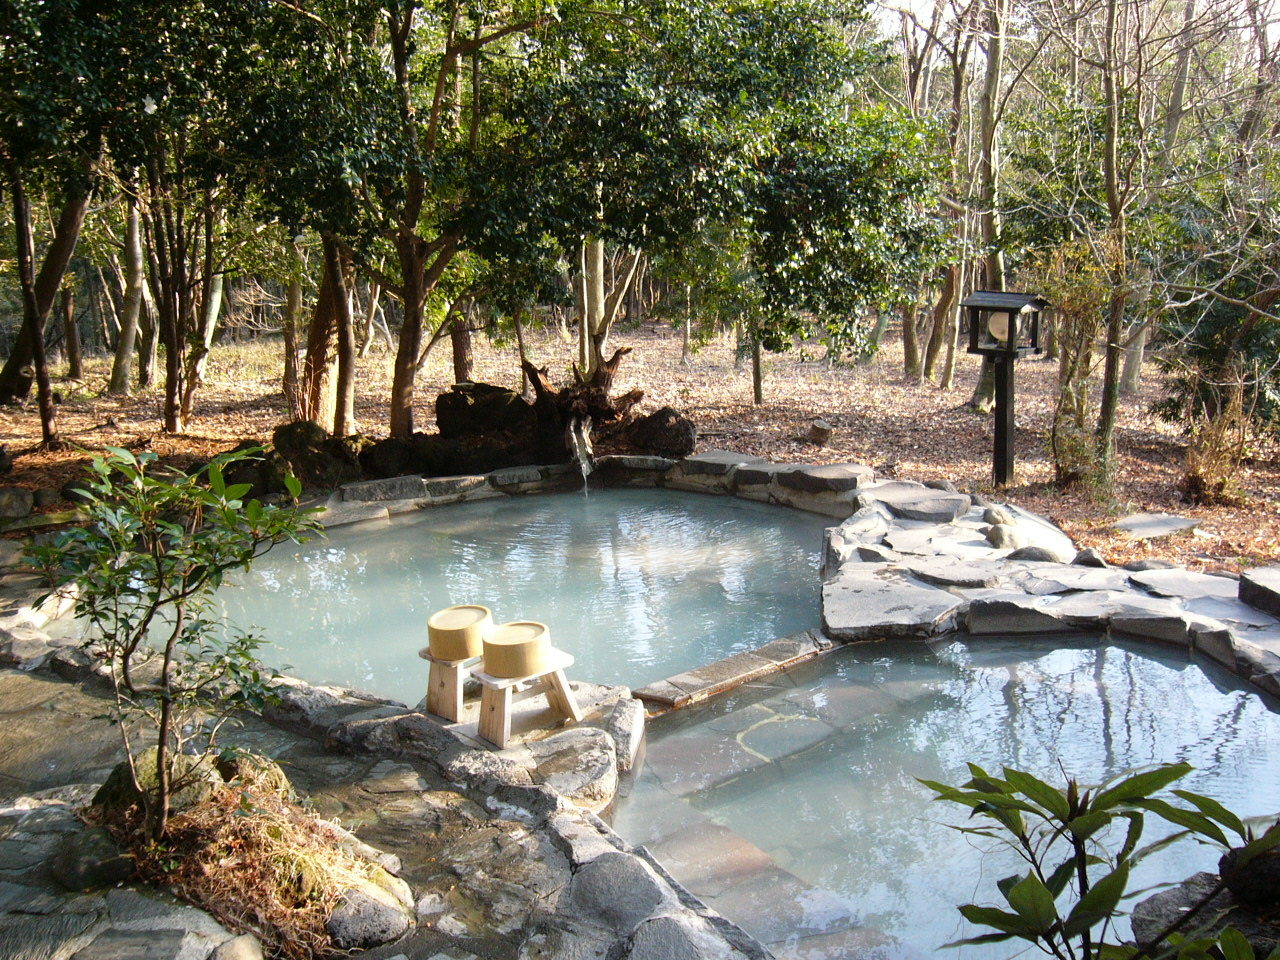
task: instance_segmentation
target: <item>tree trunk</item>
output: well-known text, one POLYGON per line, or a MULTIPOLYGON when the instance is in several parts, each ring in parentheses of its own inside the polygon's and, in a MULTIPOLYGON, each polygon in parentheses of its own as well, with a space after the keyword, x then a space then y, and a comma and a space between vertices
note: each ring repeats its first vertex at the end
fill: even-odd
POLYGON ((326 255, 322 269, 322 280, 308 331, 307 344, 300 387, 300 412, 302 419, 311 420, 332 433, 335 425, 337 345, 337 298, 330 266, 326 255))
POLYGON ((926 347, 922 380, 932 380, 936 372, 937 359, 948 336, 953 314, 959 299, 960 282, 959 277, 961 268, 959 264, 949 264, 945 272, 943 286, 933 312, 931 334, 926 347))
POLYGON ((416 237, 401 235, 396 243, 404 283, 403 298, 404 318, 394 364, 390 412, 390 433, 392 437, 407 438, 413 434, 413 392, 424 328, 424 305, 427 297, 434 288, 454 255, 457 242, 452 238, 442 238, 429 264, 424 243, 416 237))
POLYGON ((159 326, 153 298, 148 285, 144 284, 142 302, 139 314, 139 333, 138 372, 137 381, 140 389, 150 389, 154 384, 155 370, 158 358, 159 326))
POLYGON ((578 380, 591 383, 603 362, 610 332, 627 294, 637 274, 641 256, 638 252, 628 254, 620 270, 616 271, 612 290, 606 290, 605 249, 603 241, 593 236, 584 241, 582 255, 583 283, 583 309, 580 315, 578 380))
POLYGON ((44 327, 49 310, 42 310, 38 297, 34 265, 34 245, 31 230, 30 209, 22 176, 15 166, 11 179, 11 190, 15 224, 17 264, 23 303, 24 328, 30 341, 41 421, 43 446, 54 447, 60 444, 56 431, 55 416, 44 344, 44 327))
POLYGON ((466 312, 455 315, 451 325, 450 330, 454 383, 469 382, 473 380, 474 360, 470 321, 471 307, 466 312))
POLYGON ((1145 357, 1145 346, 1148 334, 1148 324, 1140 321, 1130 335, 1125 347, 1124 362, 1120 390, 1121 396, 1133 396, 1138 394, 1141 388, 1142 368, 1145 357))
POLYGON ((682 348, 681 363, 686 366, 691 365, 691 284, 685 283, 686 307, 683 322, 682 348))
POLYGON ((201 320, 191 352, 187 356, 183 393, 181 403, 181 418, 184 423, 189 423, 193 413, 195 392, 202 384, 216 330, 223 300, 225 277, 219 273, 210 278, 206 286, 205 300, 201 314, 201 320))
POLYGON ((300 375, 298 364, 298 332, 302 317, 303 301, 302 273, 304 266, 299 247, 293 246, 294 257, 287 286, 285 312, 283 320, 284 356, 282 387, 286 405, 292 417, 301 418, 302 410, 300 375))
POLYGON ((84 377, 81 343, 78 324, 75 315, 75 294, 70 288, 63 288, 61 298, 63 327, 68 367, 67 378, 74 381, 83 381, 84 377))
POLYGON ((117 338, 108 394, 129 394, 132 359, 136 341, 144 280, 143 271, 143 256, 140 217, 136 201, 131 198, 128 203, 125 238, 125 285, 120 322, 120 332, 117 338))
POLYGON ((1127 295, 1127 261, 1126 222, 1127 186, 1123 184, 1118 153, 1121 134, 1121 80, 1118 76, 1118 40, 1117 21, 1119 0, 1108 0, 1104 44, 1103 71, 1103 92, 1106 108, 1103 165, 1103 174, 1115 248, 1110 266, 1111 292, 1109 303, 1102 393, 1095 439, 1095 460, 1104 482, 1110 478, 1114 465, 1114 435, 1118 412, 1119 382, 1123 327, 1127 295))
POLYGON ((363 337, 358 354, 358 359, 365 359, 369 353, 375 334, 376 323, 378 314, 381 308, 379 303, 381 291, 381 286, 375 281, 370 280, 368 284, 368 303, 365 318, 363 337))
POLYGON ((517 343, 519 359, 521 366, 521 396, 527 399, 531 386, 527 370, 529 363, 524 336, 523 315, 526 309, 525 305, 521 304, 513 311, 513 321, 517 343))
MULTIPOLYGON (((97 159, 87 164, 87 178, 72 178, 54 235, 34 283, 34 307, 37 324, 33 327, 25 322, 0 373, 0 403, 12 403, 25 399, 29 394, 36 372, 33 364, 38 349, 31 343, 31 330, 38 327, 42 332, 76 247, 88 207, 93 179, 96 174, 97 159)), ((38 351, 43 355, 43 344, 39 344, 38 351)))
POLYGON ((764 376, 763 369, 762 348, 758 336, 753 332, 751 338, 752 379, 753 393, 753 402, 756 406, 764 403, 763 382, 764 376))
POLYGON ((922 368, 921 363, 917 322, 918 303, 914 297, 910 303, 904 303, 902 307, 902 329, 904 360, 903 365, 903 375, 906 380, 920 381, 922 368))
POLYGON ((980 216, 983 242, 986 248, 987 271, 986 282, 988 289, 1001 291, 1005 290, 1005 274, 1003 254, 1000 248, 999 183, 1000 152, 999 148, 1000 90, 1002 80, 1004 53, 1004 24, 1008 0, 988 0, 988 35, 987 68, 981 99, 980 216))
POLYGON ((354 409, 356 350, 354 323, 351 311, 351 303, 345 276, 346 268, 336 242, 332 236, 326 235, 323 239, 323 245, 326 269, 330 279, 337 331, 337 392, 333 434, 342 437, 351 436, 357 432, 354 409))
POLYGON ((952 307, 944 319, 946 346, 945 360, 939 386, 943 391, 950 391, 954 386, 961 313, 962 309, 960 293, 965 289, 967 276, 967 265, 963 261, 954 267, 956 271, 955 294, 952 299, 952 307))

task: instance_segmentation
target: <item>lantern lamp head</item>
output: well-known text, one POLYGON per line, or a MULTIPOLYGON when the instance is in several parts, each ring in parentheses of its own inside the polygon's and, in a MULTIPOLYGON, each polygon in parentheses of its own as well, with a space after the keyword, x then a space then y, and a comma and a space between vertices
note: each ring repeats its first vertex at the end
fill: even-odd
POLYGON ((1047 301, 1033 294, 980 290, 974 292, 961 303, 966 310, 969 327, 969 343, 968 352, 998 358, 1012 359, 1041 351, 1039 344, 1039 326, 1040 312, 1048 305, 1047 301))

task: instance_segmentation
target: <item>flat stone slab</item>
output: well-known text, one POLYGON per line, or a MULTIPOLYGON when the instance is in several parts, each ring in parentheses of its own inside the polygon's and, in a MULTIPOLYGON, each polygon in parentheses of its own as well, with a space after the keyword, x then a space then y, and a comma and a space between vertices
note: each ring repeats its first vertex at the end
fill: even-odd
POLYGON ((322 512, 317 515, 319 521, 325 528, 363 522, 376 521, 390 521, 387 505, 377 502, 345 501, 337 501, 326 504, 322 512))
POLYGON ((1026 571, 1018 577, 1019 585, 1029 594, 1044 595, 1077 591, 1100 591, 1123 590, 1128 586, 1129 575, 1124 571, 1100 568, 1054 564, 1028 563, 1026 571))
POLYGON ((917 583, 895 575, 883 576, 883 568, 877 564, 846 565, 837 576, 823 585, 822 596, 824 629, 829 636, 843 640, 855 640, 928 636, 944 629, 964 602, 942 589, 917 583))
POLYGON ((1003 596, 971 599, 966 615, 967 630, 973 635, 1013 635, 1061 633, 1072 629, 1051 612, 1046 611, 1044 599, 1020 594, 1010 594, 1003 596))
POLYGON ((712 450, 684 458, 677 463, 685 476, 702 475, 723 476, 728 474, 733 468, 742 464, 758 464, 768 462, 764 458, 732 451, 712 450))
POLYGON ((440 498, 461 497, 468 494, 472 494, 489 487, 488 477, 481 475, 469 475, 467 476, 439 477, 428 478, 424 480, 427 495, 432 498, 440 498))
POLYGON ((535 466, 525 466, 523 467, 512 467, 494 471, 488 475, 490 483, 494 486, 499 488, 540 482, 543 478, 541 470, 535 466))
POLYGON ((1235 625, 1259 628, 1275 627, 1278 621, 1273 615, 1235 599, 1215 597, 1197 597, 1184 601, 1186 609, 1193 613, 1235 625))
POLYGON ((605 455, 597 458, 595 462, 597 470, 612 469, 665 472, 674 467, 676 461, 665 457, 645 455, 605 455))
POLYGON ((697 702, 762 676, 778 672, 777 662, 757 655, 753 652, 742 652, 705 666, 668 678, 666 682, 682 690, 688 697, 690 702, 697 702))
POLYGON ((1238 598, 1239 584, 1235 579, 1179 569, 1152 570, 1129 573, 1129 580, 1159 596, 1178 597, 1186 599, 1208 597, 1234 600, 1238 598))
POLYGON ((951 586, 965 588, 998 587, 1007 581, 1010 565, 997 561, 958 561, 952 558, 936 556, 905 561, 902 565, 913 576, 927 583, 945 587, 951 586))
POLYGON ((852 463, 810 466, 806 465, 799 468, 778 473, 776 479, 780 486, 811 493, 828 492, 843 492, 857 489, 874 480, 874 472, 872 468, 862 464, 852 463))
POLYGON ((781 474, 787 474, 799 468, 803 465, 772 463, 750 463, 737 466, 734 472, 734 481, 735 487, 761 486, 771 484, 775 478, 781 474))
POLYGON ((1248 571, 1242 574, 1238 586, 1238 596, 1241 601, 1280 618, 1280 566, 1272 566, 1248 571))
POLYGON ((426 488, 423 479, 419 474, 347 484, 340 489, 343 501, 386 501, 421 498, 426 495, 426 488))
POLYGON ((1113 528, 1133 539, 1140 540, 1159 539, 1195 529, 1198 525, 1198 521, 1165 513, 1138 513, 1123 518, 1115 523, 1113 528))
POLYGON ((903 481, 892 481, 885 483, 861 488, 857 500, 859 505, 864 507, 876 502, 883 503, 895 516, 909 520, 916 520, 942 524, 952 522, 968 511, 972 503, 967 495, 942 491, 903 481))

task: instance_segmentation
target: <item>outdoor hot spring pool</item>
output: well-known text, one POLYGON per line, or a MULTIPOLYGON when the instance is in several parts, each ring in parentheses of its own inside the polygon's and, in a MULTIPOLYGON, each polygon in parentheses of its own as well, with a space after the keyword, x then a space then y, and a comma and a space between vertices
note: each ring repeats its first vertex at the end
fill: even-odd
MULTIPOLYGON (((1280 719, 1274 703, 1215 666, 1190 663, 1185 652, 1143 644, 1025 639, 852 644, 784 675, 740 689, 707 706, 667 715, 650 724, 645 764, 627 798, 618 802, 613 825, 630 843, 644 844, 695 894, 785 956, 1005 958, 1018 953, 1018 941, 938 952, 947 941, 990 931, 967 926, 955 906, 970 902, 1004 905, 995 881, 1025 870, 1020 861, 945 826, 965 824, 967 810, 934 801, 916 777, 962 784, 970 761, 996 773, 1006 764, 1060 784, 1065 774, 1093 784, 1134 766, 1186 760, 1196 769, 1174 786, 1209 795, 1245 817, 1280 812, 1280 719), (876 939, 881 930, 902 942, 893 946, 876 939)), ((1183 841, 1148 859, 1130 883, 1133 890, 1215 868, 1220 850, 1183 841)), ((1149 815, 1145 840, 1164 836, 1170 828, 1149 815)))
POLYGON ((533 619, 550 625, 552 643, 576 656, 568 678, 636 687, 820 625, 818 562, 823 530, 831 521, 810 514, 731 498, 667 491, 622 489, 494 499, 434 508, 394 518, 378 529, 368 524, 337 528, 299 547, 277 546, 220 592, 227 614, 239 627, 260 627, 268 642, 260 654, 265 661, 312 682, 347 685, 416 705, 426 693, 427 664, 416 655, 427 644, 426 621, 432 612, 455 604, 478 603, 491 607, 496 622, 533 619))

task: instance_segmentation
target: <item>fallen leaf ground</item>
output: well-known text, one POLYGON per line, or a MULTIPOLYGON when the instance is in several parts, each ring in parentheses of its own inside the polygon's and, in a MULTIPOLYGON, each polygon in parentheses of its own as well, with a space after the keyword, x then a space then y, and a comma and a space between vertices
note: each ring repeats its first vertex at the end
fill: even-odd
MULTIPOLYGON (((891 342, 866 366, 829 366, 819 346, 766 358, 765 404, 752 405, 749 363, 735 364, 733 338, 712 339, 683 364, 681 338, 667 327, 618 330, 612 344, 633 346, 614 385, 618 393, 637 386, 646 392, 643 412, 669 404, 691 418, 700 430, 699 450, 730 449, 788 462, 856 461, 874 466, 881 475, 918 480, 951 480, 961 491, 986 493, 1049 517, 1083 546, 1096 547, 1112 563, 1159 557, 1197 570, 1236 570, 1280 561, 1280 445, 1260 440, 1236 478, 1237 504, 1194 507, 1178 498, 1185 453, 1178 429, 1151 416, 1148 406, 1161 395, 1160 373, 1149 363, 1140 395, 1123 399, 1117 436, 1119 456, 1116 484, 1109 495, 1054 489, 1046 447, 1057 364, 1033 357, 1017 365, 1016 483, 994 494, 991 487, 992 419, 966 406, 978 371, 978 358, 962 355, 953 391, 903 379, 901 344, 891 342), (1134 542, 1112 529, 1118 517, 1143 511, 1173 513, 1198 520, 1198 531, 1157 541, 1134 542), (835 428, 827 446, 807 442, 808 423, 820 416, 835 428)), ((85 382, 56 381, 60 435, 73 446, 61 452, 38 451, 39 421, 35 408, 0 408, 0 440, 16 461, 4 484, 56 490, 81 473, 89 453, 108 445, 150 450, 179 463, 207 457, 246 438, 265 441, 287 414, 278 381, 281 360, 279 340, 218 347, 197 403, 197 417, 186 437, 162 433, 158 389, 121 398, 101 396, 109 370, 106 358, 90 360, 85 382)), ((357 415, 364 434, 385 437, 392 355, 375 347, 361 364, 357 415)), ((519 387, 519 370, 514 347, 475 338, 476 379, 519 387)), ((433 400, 452 380, 446 344, 436 350, 418 382, 418 428, 434 430, 433 400)), ((565 379, 573 353, 572 339, 554 328, 530 338, 529 352, 539 366, 549 365, 553 380, 565 379)))

